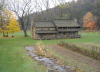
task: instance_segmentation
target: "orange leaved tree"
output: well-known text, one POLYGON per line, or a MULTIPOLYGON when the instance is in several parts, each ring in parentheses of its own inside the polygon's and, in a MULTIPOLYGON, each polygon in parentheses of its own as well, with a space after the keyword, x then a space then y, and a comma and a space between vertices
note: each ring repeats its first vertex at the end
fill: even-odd
POLYGON ((97 21, 95 20, 93 20, 93 16, 91 12, 87 12, 84 17, 83 20, 83 27, 84 27, 88 30, 92 30, 96 28, 98 26, 96 25, 97 21))
POLYGON ((16 20, 16 18, 13 13, 14 12, 8 11, 6 9, 2 11, 4 12, 2 13, 3 17, 1 29, 1 31, 3 34, 3 36, 7 36, 8 38, 8 33, 12 33, 20 31, 20 26, 16 20))

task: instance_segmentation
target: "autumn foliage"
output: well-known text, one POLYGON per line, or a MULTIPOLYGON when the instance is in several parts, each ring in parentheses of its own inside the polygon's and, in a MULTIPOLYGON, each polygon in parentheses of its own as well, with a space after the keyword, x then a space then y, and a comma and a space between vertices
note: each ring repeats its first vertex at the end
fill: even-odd
POLYGON ((83 27, 84 27, 88 30, 93 30, 97 28, 97 24, 96 26, 97 22, 97 20, 94 20, 93 15, 92 16, 91 12, 87 12, 89 13, 86 13, 83 19, 83 27))
POLYGON ((3 9, 2 16, 2 22, 0 24, 1 25, 0 32, 4 33, 3 34, 3 36, 7 36, 8 38, 8 33, 12 33, 20 31, 20 26, 16 20, 16 18, 13 13, 14 12, 8 11, 5 9, 4 11, 3 9))

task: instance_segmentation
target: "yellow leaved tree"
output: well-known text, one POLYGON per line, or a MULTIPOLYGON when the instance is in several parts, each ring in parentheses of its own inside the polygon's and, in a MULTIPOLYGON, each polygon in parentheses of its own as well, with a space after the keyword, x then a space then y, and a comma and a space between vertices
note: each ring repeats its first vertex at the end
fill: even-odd
POLYGON ((4 34, 2 35, 8 37, 8 33, 12 33, 20 31, 20 26, 16 20, 16 18, 14 14, 12 13, 14 12, 8 11, 6 10, 7 9, 3 10, 3 21, 1 22, 2 24, 1 28, 1 32, 4 34))

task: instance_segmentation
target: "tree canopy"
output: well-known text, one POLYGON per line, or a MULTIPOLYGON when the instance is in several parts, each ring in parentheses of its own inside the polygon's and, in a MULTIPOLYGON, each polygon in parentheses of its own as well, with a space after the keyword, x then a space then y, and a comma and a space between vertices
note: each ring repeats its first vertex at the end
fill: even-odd
POLYGON ((4 9, 2 13, 2 22, 0 24, 1 25, 0 32, 4 33, 3 34, 4 37, 6 33, 7 35, 5 36, 8 36, 8 33, 12 33, 20 31, 20 26, 16 20, 16 18, 13 13, 14 12, 9 11, 6 9, 4 9))
POLYGON ((83 20, 83 26, 87 28, 89 30, 91 30, 96 29, 97 25, 97 20, 94 20, 94 18, 91 12, 87 12, 84 17, 83 20))

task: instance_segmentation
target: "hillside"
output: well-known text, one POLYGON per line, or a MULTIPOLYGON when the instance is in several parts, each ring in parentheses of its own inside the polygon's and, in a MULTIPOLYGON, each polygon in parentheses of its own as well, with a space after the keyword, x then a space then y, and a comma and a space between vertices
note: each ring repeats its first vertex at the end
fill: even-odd
MULTIPOLYGON (((97 24, 99 28, 100 26, 100 4, 99 6, 100 0, 87 0, 89 1, 85 0, 79 0, 75 1, 73 0, 73 1, 65 3, 66 4, 60 4, 57 6, 53 8, 50 8, 46 10, 40 11, 42 12, 37 12, 30 14, 29 26, 30 28, 31 21, 52 21, 54 19, 76 19, 78 23, 82 26, 83 24, 83 19, 84 15, 88 12, 90 12, 94 15, 92 16, 95 16, 97 20, 97 24)), ((29 27, 28 29, 30 29, 29 27)))

